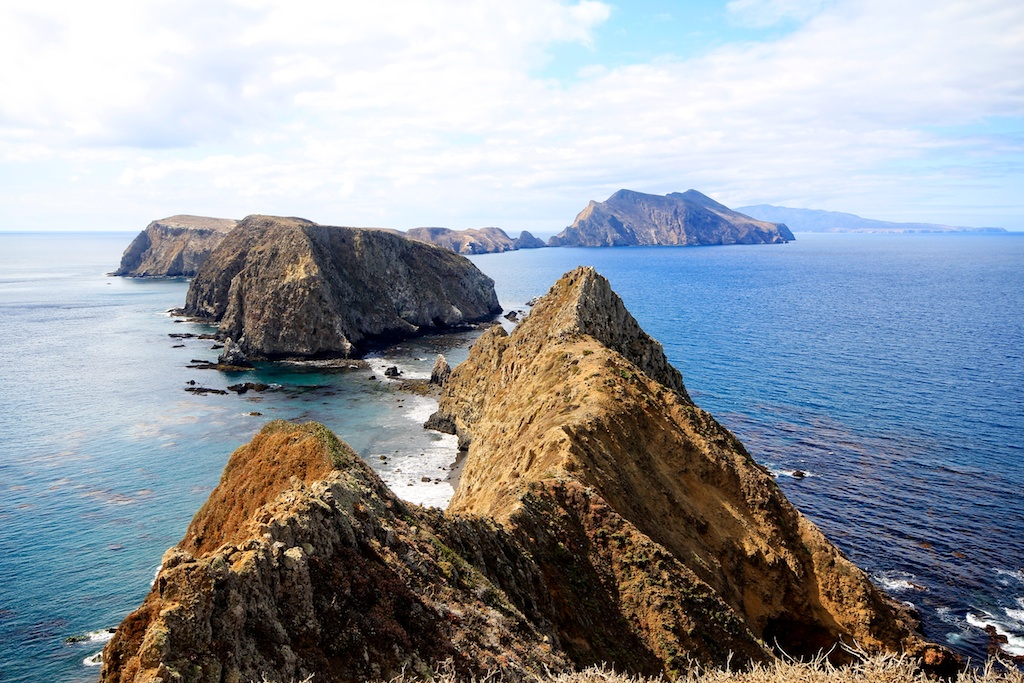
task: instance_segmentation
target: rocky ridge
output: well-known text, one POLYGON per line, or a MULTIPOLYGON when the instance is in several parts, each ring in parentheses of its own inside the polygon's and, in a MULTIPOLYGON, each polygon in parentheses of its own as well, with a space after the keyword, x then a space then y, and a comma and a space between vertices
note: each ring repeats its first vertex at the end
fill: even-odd
POLYGON ((592 201, 577 217, 573 224, 548 241, 548 246, 645 246, 668 245, 675 246, 782 243, 796 239, 785 225, 760 221, 732 210, 693 189, 683 193, 671 193, 665 196, 652 195, 621 189, 604 202, 592 201))
POLYGON ((521 249, 545 247, 545 243, 526 231, 522 232, 519 238, 513 239, 500 228, 490 227, 479 229, 453 230, 441 227, 424 227, 411 229, 404 234, 410 239, 442 246, 464 255, 491 253, 499 253, 521 249))
POLYGON ((184 215, 176 215, 153 221, 139 234, 125 250, 119 268, 111 275, 135 277, 192 277, 228 232, 236 226, 237 220, 184 215))
POLYGON ((183 314, 218 323, 218 335, 232 340, 250 358, 317 357, 354 357, 376 344, 491 318, 500 312, 492 281, 463 257, 443 248, 410 240, 383 230, 322 226, 303 219, 249 215, 222 241, 192 280, 183 314))
MULTIPOLYGON (((767 470, 756 464, 736 438, 688 399, 677 372, 667 363, 659 345, 644 334, 609 286, 592 268, 579 268, 563 277, 509 336, 500 327, 488 331, 473 347, 468 360, 453 370, 431 423, 458 434, 460 445, 469 449, 462 478, 449 507, 449 514, 488 515, 515 529, 541 499, 558 513, 554 517, 576 519, 588 533, 588 550, 615 546, 617 533, 626 526, 686 572, 691 586, 699 586, 727 606, 725 613, 746 627, 753 643, 776 644, 791 654, 809 654, 843 639, 873 650, 924 652, 928 647, 915 636, 865 574, 850 562, 787 501, 767 470), (584 523, 587 509, 606 509, 601 524, 584 523)), ((617 586, 620 597, 636 595, 638 583, 617 586)))

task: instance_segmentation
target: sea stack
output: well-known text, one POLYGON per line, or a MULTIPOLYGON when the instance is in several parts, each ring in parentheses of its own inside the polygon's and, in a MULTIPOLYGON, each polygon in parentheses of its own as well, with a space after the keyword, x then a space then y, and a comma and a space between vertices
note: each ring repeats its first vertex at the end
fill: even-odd
POLYGON ((192 277, 227 233, 237 225, 237 220, 185 215, 176 215, 151 222, 133 241, 125 251, 118 269, 111 275, 134 277, 192 277))
POLYGON ((732 210, 693 189, 680 193, 671 193, 665 196, 653 195, 621 189, 603 202, 592 201, 577 217, 573 224, 548 241, 548 246, 573 246, 590 247, 613 246, 680 246, 782 243, 796 239, 786 225, 756 220, 732 210))
POLYGON ((220 244, 193 279, 186 298, 184 314, 218 323, 220 336, 233 338, 249 359, 295 357, 357 357, 373 346, 416 335, 492 318, 501 311, 491 281, 469 261, 447 249, 409 240, 390 231, 324 226, 299 218, 249 216, 220 244))

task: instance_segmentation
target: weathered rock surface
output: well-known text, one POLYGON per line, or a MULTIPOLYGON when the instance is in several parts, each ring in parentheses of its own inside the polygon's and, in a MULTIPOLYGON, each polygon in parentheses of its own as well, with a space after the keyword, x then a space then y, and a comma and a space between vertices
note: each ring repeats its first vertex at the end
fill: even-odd
POLYGON ((453 230, 441 227, 411 228, 406 234, 409 239, 433 244, 444 247, 461 254, 468 255, 490 253, 499 253, 527 248, 537 248, 546 246, 543 241, 533 237, 528 231, 523 231, 519 238, 513 239, 500 228, 490 227, 479 229, 453 230))
POLYGON ((796 239, 785 225, 760 221, 738 213, 694 190, 661 196, 621 190, 602 203, 593 201, 579 214, 573 224, 548 241, 548 246, 641 246, 670 245, 674 246, 780 243, 796 239))
MULTIPOLYGON (((749 643, 777 644, 791 654, 809 654, 843 639, 869 649, 924 651, 925 645, 911 633, 866 575, 849 561, 787 501, 768 472, 754 462, 736 438, 687 398, 679 373, 667 363, 659 345, 644 334, 602 277, 589 268, 580 268, 563 277, 509 336, 500 328, 491 329, 473 346, 468 360, 453 370, 431 422, 455 432, 468 451, 464 470, 448 513, 493 516, 514 534, 533 515, 539 500, 549 507, 551 518, 579 520, 591 542, 572 548, 578 560, 598 567, 602 561, 627 562, 617 539, 623 527, 645 542, 649 555, 630 555, 631 566, 648 569, 659 561, 675 563, 690 583, 727 606, 723 613, 743 624, 751 636, 749 643), (602 515, 584 523, 588 510, 602 509, 602 515), (600 549, 611 554, 603 560, 595 552, 600 549)), ((655 575, 614 587, 620 600, 645 604, 643 594, 659 583, 655 575)), ((669 640, 649 631, 643 637, 649 648, 669 640)), ((666 604, 677 604, 678 593, 670 591, 666 604)), ((729 648, 752 655, 734 642, 729 648)), ((707 618, 688 616, 700 625, 707 618)))
POLYGON ((301 219, 250 215, 224 239, 190 283, 184 314, 218 322, 220 336, 232 338, 249 358, 316 357, 350 357, 359 355, 375 344, 491 318, 500 312, 492 281, 466 259, 445 249, 406 239, 389 231, 323 226, 301 219))
POLYGON ((624 672, 678 674, 694 664, 735 666, 771 659, 776 643, 792 655, 813 652, 844 639, 871 650, 903 650, 940 664, 945 651, 918 640, 866 578, 787 502, 766 471, 754 463, 735 438, 689 400, 678 374, 616 299, 607 282, 587 267, 562 277, 510 336, 497 326, 483 336, 445 383, 439 411, 431 420, 456 432, 469 447, 464 472, 448 513, 402 503, 354 453, 321 425, 273 422, 232 455, 221 481, 176 548, 165 554, 160 573, 143 605, 126 619, 105 649, 101 682, 296 680, 343 681, 387 679, 402 671, 423 674, 447 659, 465 677, 499 669, 512 678, 605 662, 624 672))
POLYGON ((223 219, 184 215, 177 215, 151 222, 133 241, 125 251, 118 269, 111 274, 117 276, 146 277, 189 277, 193 276, 226 234, 236 226, 238 221, 231 219, 223 219))

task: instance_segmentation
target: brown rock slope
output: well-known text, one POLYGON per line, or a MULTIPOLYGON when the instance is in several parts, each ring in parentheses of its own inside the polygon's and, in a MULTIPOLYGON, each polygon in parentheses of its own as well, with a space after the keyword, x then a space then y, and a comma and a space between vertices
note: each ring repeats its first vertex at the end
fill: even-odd
POLYGON ((455 431, 469 450, 464 471, 448 513, 494 516, 514 535, 537 524, 536 507, 546 508, 548 519, 573 520, 567 526, 585 531, 586 542, 571 547, 576 560, 594 568, 613 569, 628 563, 635 574, 611 578, 610 592, 631 609, 629 620, 641 641, 667 663, 684 650, 683 643, 658 648, 672 640, 659 630, 671 624, 658 609, 682 609, 673 619, 691 620, 695 633, 707 627, 708 619, 688 613, 678 600, 682 586, 672 585, 660 607, 645 594, 663 575, 653 568, 664 564, 727 606, 720 617, 737 619, 757 641, 796 654, 809 654, 843 640, 873 650, 923 649, 861 570, 851 563, 787 501, 767 471, 755 463, 734 436, 688 399, 677 371, 667 363, 659 345, 644 334, 602 277, 588 267, 564 275, 509 337, 498 327, 484 335, 448 380, 433 424, 455 431), (644 538, 644 553, 625 549, 621 541, 624 528, 632 538, 644 538))
POLYGON ((189 277, 193 276, 226 234, 238 224, 236 220, 183 215, 177 215, 151 222, 133 241, 125 251, 119 267, 112 275, 136 277, 189 277))
POLYGON ((298 218, 249 216, 220 244, 193 279, 186 298, 185 314, 218 322, 220 335, 235 340, 247 355, 264 358, 338 356, 357 356, 375 344, 492 317, 501 310, 491 280, 466 259, 445 249, 412 241, 387 231, 323 226, 298 218))
POLYGON ((321 425, 273 422, 232 455, 219 485, 194 519, 180 545, 165 554, 159 575, 142 606, 125 620, 105 650, 101 682, 292 680, 343 681, 387 679, 403 671, 424 674, 447 660, 466 677, 498 669, 512 679, 604 662, 623 672, 678 675, 693 664, 738 666, 771 659, 776 644, 795 654, 815 652, 842 638, 873 650, 911 651, 941 664, 942 651, 913 637, 866 578, 789 505, 766 472, 752 461, 735 438, 688 400, 679 375, 592 268, 579 268, 561 279, 510 336, 497 327, 483 336, 447 380, 434 424, 456 430, 470 450, 456 496, 448 513, 404 503, 345 445, 321 425))
POLYGON ((662 196, 645 194, 621 189, 604 202, 592 201, 577 217, 573 224, 549 240, 548 246, 643 246, 666 245, 676 246, 781 243, 795 239, 786 225, 756 220, 733 210, 694 190, 662 196))
POLYGON ((481 520, 447 521, 438 513, 400 502, 365 463, 322 425, 273 422, 232 455, 219 485, 192 522, 183 541, 164 555, 160 572, 142 606, 126 618, 104 651, 101 682, 302 680, 312 674, 317 681, 358 681, 390 678, 404 670, 424 674, 449 659, 460 672, 474 674, 501 668, 513 673, 565 667, 567 663, 554 644, 479 570, 449 547, 453 539, 470 552, 501 567, 504 578, 542 599, 541 575, 503 532, 481 520))

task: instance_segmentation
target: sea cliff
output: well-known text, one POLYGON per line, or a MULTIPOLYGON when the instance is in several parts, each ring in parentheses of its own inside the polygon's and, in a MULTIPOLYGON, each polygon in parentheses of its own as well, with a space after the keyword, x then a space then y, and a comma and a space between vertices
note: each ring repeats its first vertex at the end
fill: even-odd
POLYGON ((788 654, 809 654, 843 641, 871 651, 907 652, 934 670, 955 665, 943 649, 923 642, 869 580, 790 505, 766 471, 755 463, 736 439, 690 401, 680 376, 599 275, 582 267, 564 276, 509 335, 497 326, 483 335, 446 381, 433 426, 456 432, 467 451, 463 474, 448 512, 405 504, 346 446, 321 425, 273 422, 231 456, 220 483, 176 547, 165 554, 160 572, 143 605, 125 620, 105 650, 101 681, 201 681, 386 679, 403 671, 423 676, 446 660, 461 676, 499 670, 513 679, 605 662, 623 672, 678 675, 695 664, 739 667, 788 654))
POLYGON ((119 268, 111 275, 135 277, 192 277, 228 232, 237 224, 237 220, 184 215, 176 215, 153 221, 139 234, 125 250, 119 268))
POLYGON ((649 246, 666 245, 677 246, 780 243, 796 239, 785 225, 756 220, 732 210, 693 189, 683 193, 671 193, 665 196, 652 195, 621 189, 604 202, 592 201, 577 217, 573 224, 548 241, 548 246, 649 246))
POLYGON ((218 245, 191 282, 183 313, 217 323, 220 336, 234 340, 243 353, 256 358, 358 356, 374 345, 490 318, 500 312, 492 281, 465 258, 446 249, 410 240, 387 231, 325 226, 297 218, 249 216, 218 245))

